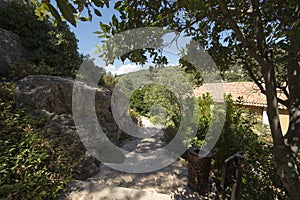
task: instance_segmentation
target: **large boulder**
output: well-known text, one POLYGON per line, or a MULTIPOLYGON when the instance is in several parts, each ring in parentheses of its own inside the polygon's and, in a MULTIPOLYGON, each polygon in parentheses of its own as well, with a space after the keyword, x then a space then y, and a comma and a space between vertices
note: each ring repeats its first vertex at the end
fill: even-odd
POLYGON ((73 86, 78 95, 86 96, 87 93, 94 92, 95 96, 95 105, 80 105, 92 110, 95 108, 97 119, 103 131, 112 143, 117 144, 119 140, 121 131, 117 126, 113 118, 110 107, 111 105, 111 93, 108 89, 101 87, 94 87, 86 85, 87 84, 77 82, 72 79, 52 76, 38 75, 34 76, 29 76, 18 82, 15 92, 15 101, 17 106, 24 108, 35 116, 42 115, 46 116, 48 119, 45 125, 45 131, 54 137, 61 137, 72 143, 80 143, 81 145, 80 149, 82 149, 80 153, 83 157, 82 161, 79 165, 78 173, 74 175, 76 179, 83 180, 95 174, 99 171, 99 162, 95 160, 83 146, 77 132, 72 115, 72 100, 73 86))
POLYGON ((29 110, 41 111, 58 115, 72 115, 72 97, 73 87, 78 88, 76 92, 81 92, 81 95, 85 96, 87 92, 95 92, 95 105, 84 105, 88 109, 95 108, 96 114, 103 130, 107 136, 113 143, 118 143, 120 132, 113 118, 110 107, 111 105, 111 92, 107 89, 103 87, 95 87, 89 86, 83 83, 79 83, 71 79, 59 77, 43 75, 33 75, 25 78, 18 82, 15 92, 15 101, 17 106, 23 107, 29 110))
POLYGON ((20 62, 24 62, 25 61, 25 57, 28 53, 26 49, 22 46, 19 36, 10 31, 0 28, 0 76, 4 76, 8 74, 9 73, 10 65, 14 63, 20 62))

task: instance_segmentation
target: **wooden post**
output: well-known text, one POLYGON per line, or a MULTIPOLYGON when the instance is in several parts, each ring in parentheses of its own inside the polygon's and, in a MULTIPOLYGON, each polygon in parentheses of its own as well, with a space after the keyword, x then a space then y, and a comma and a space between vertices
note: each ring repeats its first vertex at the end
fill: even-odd
POLYGON ((240 195, 242 172, 244 156, 240 153, 237 153, 225 160, 224 163, 222 171, 221 188, 222 198, 226 200, 226 188, 231 186, 232 188, 231 196, 230 200, 238 200, 240 199, 240 195))
POLYGON ((188 184, 192 189, 196 191, 200 194, 204 194, 207 192, 208 188, 208 183, 209 175, 211 167, 211 159, 212 155, 211 152, 205 149, 197 148, 193 147, 188 150, 188 184))

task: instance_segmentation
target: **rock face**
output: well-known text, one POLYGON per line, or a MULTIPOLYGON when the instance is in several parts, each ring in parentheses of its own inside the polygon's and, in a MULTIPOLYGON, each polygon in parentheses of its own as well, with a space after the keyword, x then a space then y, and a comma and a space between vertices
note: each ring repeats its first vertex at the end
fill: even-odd
POLYGON ((46 115, 49 119, 46 123, 45 128, 46 132, 56 137, 58 136, 66 139, 73 143, 80 143, 82 148, 81 155, 83 159, 79 166, 79 173, 75 174, 75 179, 83 180, 95 174, 99 171, 99 162, 96 161, 83 146, 76 130, 72 116, 72 99, 73 85, 76 89, 76 92, 83 92, 79 94, 84 96, 86 92, 95 92, 95 105, 83 105, 87 107, 95 108, 98 121, 107 137, 114 144, 118 143, 121 131, 120 131, 115 123, 110 110, 111 93, 108 89, 101 87, 97 88, 89 86, 83 83, 78 83, 73 80, 60 77, 38 75, 34 76, 29 76, 18 82, 15 92, 15 102, 18 107, 22 107, 36 115, 46 115))
POLYGON ((3 76, 8 74, 10 64, 18 62, 22 62, 25 61, 25 55, 28 53, 22 45, 19 36, 10 31, 0 28, 0 76, 3 76))

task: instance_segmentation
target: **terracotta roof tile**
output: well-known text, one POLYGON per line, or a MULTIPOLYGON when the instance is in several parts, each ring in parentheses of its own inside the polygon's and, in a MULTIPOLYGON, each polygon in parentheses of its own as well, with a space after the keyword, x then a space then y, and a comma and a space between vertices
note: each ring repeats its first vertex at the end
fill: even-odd
MULTIPOLYGON (((194 92, 195 96, 201 96, 202 94, 209 93, 215 98, 212 98, 216 101, 221 101, 220 99, 220 95, 225 93, 227 94, 231 94, 234 101, 237 102, 238 98, 242 97, 243 99, 243 103, 244 105, 248 105, 260 107, 267 107, 266 95, 262 94, 260 90, 254 82, 228 82, 226 83, 222 83, 223 87, 219 85, 217 86, 219 91, 218 96, 218 97, 212 95, 216 93, 216 88, 215 83, 205 84, 201 86, 194 89, 194 92), (211 88, 214 88, 213 92, 209 92, 213 89, 211 88)), ((278 92, 279 97, 286 99, 284 95, 285 94, 279 93, 278 92)), ((279 104, 279 108, 284 109, 286 109, 284 105, 279 104)))

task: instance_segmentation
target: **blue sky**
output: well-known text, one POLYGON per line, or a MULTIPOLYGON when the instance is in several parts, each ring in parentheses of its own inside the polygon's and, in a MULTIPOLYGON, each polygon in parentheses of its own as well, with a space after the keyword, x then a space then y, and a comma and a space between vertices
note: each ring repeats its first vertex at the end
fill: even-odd
MULTIPOLYGON (((95 49, 95 45, 101 45, 101 39, 96 36, 98 35, 92 32, 100 30, 100 22, 107 24, 110 20, 114 13, 118 17, 118 12, 113 9, 112 3, 109 9, 105 7, 100 10, 103 17, 93 16, 92 22, 78 22, 77 26, 75 27, 70 24, 71 32, 72 30, 75 34, 78 41, 78 47, 79 52, 85 55, 89 54, 95 59, 95 63, 100 66, 105 68, 105 69, 113 74, 122 74, 126 73, 140 70, 142 66, 139 66, 133 63, 127 62, 123 63, 119 61, 115 61, 114 65, 104 66, 95 53, 94 54, 95 49)), ((111 1, 111 3, 115 1, 111 1)))
POLYGON ((70 24, 70 26, 71 30, 75 33, 78 40, 79 40, 79 45, 78 43, 79 48, 79 52, 85 54, 85 55, 90 53, 94 48, 96 44, 100 44, 100 40, 97 36, 97 34, 92 33, 95 31, 99 31, 100 29, 100 25, 99 27, 100 22, 107 23, 109 22, 113 14, 118 14, 112 7, 108 8, 104 7, 106 8, 101 9, 102 17, 94 16, 92 22, 86 21, 88 22, 78 22, 77 26, 75 27, 70 24))
MULTIPOLYGON (((100 30, 100 22, 107 24, 110 20, 114 14, 118 17, 118 12, 114 10, 113 5, 116 0, 110 1, 110 8, 103 7, 105 8, 100 9, 102 16, 103 17, 93 16, 92 22, 78 22, 77 26, 75 27, 69 24, 71 29, 75 34, 78 41, 79 52, 85 55, 89 54, 95 59, 95 63, 100 66, 104 65, 97 61, 100 59, 96 57, 99 57, 92 52, 95 50, 95 45, 101 45, 101 39, 98 38, 97 35, 92 32, 100 30)), ((148 68, 150 64, 143 67, 127 61, 124 64, 120 61, 116 60, 114 64, 109 66, 102 66, 108 71, 109 71, 113 74, 123 74, 123 73, 135 71, 148 68)), ((174 65, 177 64, 178 56, 171 52, 175 52, 173 51, 169 52, 165 51, 165 56, 167 56, 170 65, 174 65)))

